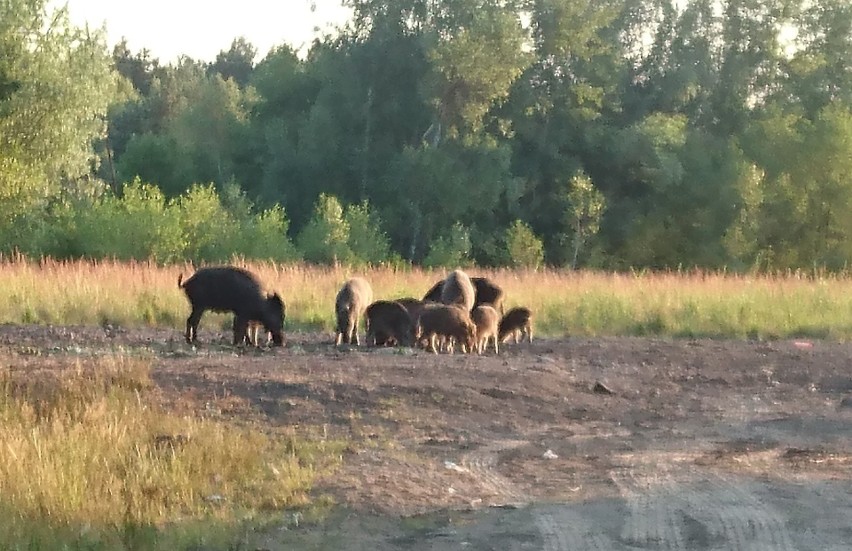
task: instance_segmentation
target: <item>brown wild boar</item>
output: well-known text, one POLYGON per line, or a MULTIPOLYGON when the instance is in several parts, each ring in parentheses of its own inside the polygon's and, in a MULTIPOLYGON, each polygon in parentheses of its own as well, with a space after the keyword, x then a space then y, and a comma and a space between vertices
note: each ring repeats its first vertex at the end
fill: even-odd
POLYGON ((335 344, 339 346, 343 343, 350 344, 354 341, 355 345, 360 345, 358 330, 358 323, 368 305, 373 302, 373 293, 370 285, 364 278, 356 277, 346 281, 338 293, 335 300, 336 324, 336 333, 335 344))
POLYGON ((503 303, 505 296, 504 290, 491 280, 485 277, 471 277, 471 283, 474 285, 475 295, 474 309, 479 306, 485 304, 491 305, 499 312, 502 317, 503 313, 503 303))
MULTIPOLYGON (((261 344, 261 330, 263 327, 262 323, 256 320, 250 320, 247 325, 246 330, 246 336, 243 342, 245 344, 249 344, 258 347, 265 343, 269 342, 270 337, 268 332, 264 331, 263 335, 265 340, 261 344)), ((236 318, 234 321, 234 331, 237 331, 236 322, 236 318)))
MULTIPOLYGON (((503 303, 505 294, 501 287, 488 278, 484 277, 469 277, 474 289, 474 308, 482 304, 490 304, 503 315, 503 303)), ((440 280, 433 285, 423 297, 423 302, 441 302, 441 296, 445 280, 440 280)))
POLYGON ((393 301, 402 305, 408 313, 413 323, 415 323, 425 305, 424 301, 419 300, 411 297, 405 297, 397 299, 393 301))
POLYGON ((521 335, 521 341, 525 335, 530 343, 532 340, 533 327, 532 322, 533 315, 530 309, 523 307, 517 307, 511 309, 504 315, 499 324, 498 337, 501 342, 506 342, 508 338, 514 336, 514 342, 517 343, 519 334, 521 335))
POLYGON ((475 300, 475 291, 468 275, 462 270, 456 269, 448 275, 443 284, 441 294, 441 302, 444 304, 456 304, 462 306, 468 313, 472 310, 475 300))
POLYGON ((367 343, 379 346, 395 345, 414 346, 414 324, 408 312, 403 305, 397 302, 381 300, 372 303, 365 311, 365 315, 367 334, 367 343))
POLYGON ((236 345, 244 342, 249 321, 257 319, 272 336, 273 345, 279 346, 283 344, 282 330, 285 314, 285 304, 278 294, 264 294, 256 276, 244 269, 232 266, 200 268, 185 281, 182 274, 178 278, 178 287, 183 290, 191 304, 191 312, 186 323, 185 339, 189 343, 197 343, 197 329, 203 313, 208 310, 219 312, 233 312, 235 316, 233 343, 236 345))
POLYGON ((498 332, 500 319, 500 315, 494 307, 485 304, 475 307, 471 313, 471 317, 476 327, 477 354, 481 354, 487 348, 488 340, 492 337, 494 344, 495 354, 499 354, 498 343, 498 332))
MULTIPOLYGON (((415 335, 417 340, 427 339, 431 351, 438 354, 435 346, 437 337, 443 337, 452 342, 458 342, 461 346, 463 352, 471 352, 476 341, 476 327, 470 317, 469 313, 459 306, 439 304, 431 304, 424 307, 418 320, 415 335)), ((454 349, 450 348, 450 353, 454 349)))
POLYGON ((423 297, 422 302, 441 302, 441 296, 445 279, 441 279, 432 286, 423 297))

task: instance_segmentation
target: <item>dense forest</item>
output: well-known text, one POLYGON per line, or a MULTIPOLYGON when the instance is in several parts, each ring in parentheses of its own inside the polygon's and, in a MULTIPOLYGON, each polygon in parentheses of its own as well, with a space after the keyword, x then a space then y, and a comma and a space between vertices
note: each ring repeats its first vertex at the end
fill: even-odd
POLYGON ((121 42, 110 51, 102 30, 75 28, 63 10, 49 10, 45 0, 6 0, 0 4, 0 250, 36 256, 221 261, 237 254, 248 258, 374 264, 571 266, 609 269, 694 267, 732 270, 847 269, 852 258, 852 2, 838 0, 343 0, 355 16, 340 32, 317 39, 308 51, 298 53, 284 43, 262 56, 248 40, 237 38, 212 61, 183 58, 168 65, 121 42))

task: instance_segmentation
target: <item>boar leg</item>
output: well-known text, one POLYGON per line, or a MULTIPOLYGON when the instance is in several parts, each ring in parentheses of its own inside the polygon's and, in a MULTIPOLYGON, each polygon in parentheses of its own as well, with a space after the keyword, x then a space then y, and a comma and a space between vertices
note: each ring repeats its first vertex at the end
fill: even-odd
POLYGON ((360 346, 360 341, 358 329, 359 329, 359 319, 356 315, 352 323, 352 335, 350 339, 350 344, 353 340, 356 346, 360 346))
POLYGON ((244 345, 247 339, 247 330, 249 319, 242 316, 235 315, 233 323, 233 346, 244 345))
POLYGON ((193 309, 190 315, 187 319, 185 337, 187 343, 191 344, 197 341, 197 329, 204 310, 200 309, 193 309))

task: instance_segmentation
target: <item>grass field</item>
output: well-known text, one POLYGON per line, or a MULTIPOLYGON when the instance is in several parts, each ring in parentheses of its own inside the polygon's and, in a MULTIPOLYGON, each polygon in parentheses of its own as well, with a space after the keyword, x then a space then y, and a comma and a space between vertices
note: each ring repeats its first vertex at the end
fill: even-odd
MULTIPOLYGON (((845 340, 852 338, 852 277, 831 275, 812 277, 794 273, 783 275, 740 275, 705 273, 622 274, 561 270, 534 271, 470 269, 469 274, 489 276, 506 290, 508 307, 522 305, 533 308, 538 335, 558 336, 649 335, 688 337, 772 338, 805 337, 845 340)), ((0 263, 0 323, 111 324, 129 327, 147 325, 182 329, 189 310, 187 300, 176 284, 178 275, 193 273, 190 265, 160 267, 149 263, 31 261, 20 259, 0 263)), ((371 282, 376 298, 421 297, 445 272, 416 269, 400 270, 387 268, 357 269, 251 263, 246 266, 258 274, 268 289, 280 291, 287 305, 286 330, 331 330, 333 326, 333 299, 342 282, 354 275, 364 276, 371 282)), ((228 327, 231 321, 228 316, 206 314, 201 325, 228 327)))
MULTIPOLYGON (((193 549, 232 549, 243 533, 264 525, 271 514, 280 528, 283 510, 299 510, 299 515, 318 513, 326 504, 309 501, 315 477, 335 469, 348 442, 333 441, 280 427, 276 430, 162 405, 149 373, 155 359, 129 350, 77 357, 12 347, 0 356, 0 549, 24 550, 193 549)), ((470 270, 470 274, 490 277, 507 291, 507 307, 524 304, 535 311, 537 335, 553 336, 653 335, 674 337, 767 338, 803 337, 848 340, 852 337, 852 279, 844 276, 756 276, 700 273, 620 274, 567 271, 470 270)), ((178 339, 190 308, 176 280, 193 272, 191 265, 161 266, 145 263, 32 261, 17 259, 0 263, 0 323, 25 324, 152 326, 174 329, 178 339)), ((380 269, 361 270, 256 263, 247 265, 268 287, 281 293, 287 304, 286 330, 332 331, 334 296, 344 279, 360 274, 371 282, 377 299, 422 295, 445 274, 441 271, 380 269)), ((207 313, 201 327, 230 329, 231 316, 207 313)))
POLYGON ((237 426, 232 422, 166 410, 159 406, 149 374, 150 360, 122 354, 80 358, 36 357, 27 359, 8 354, 0 358, 6 369, 0 372, 0 448, 4 457, 0 467, 0 549, 159 549, 226 548, 225 542, 239 541, 241 525, 262 523, 265 515, 279 514, 282 509, 306 506, 314 477, 338 463, 343 443, 319 439, 305 439, 292 434, 270 434, 259 427, 237 426))

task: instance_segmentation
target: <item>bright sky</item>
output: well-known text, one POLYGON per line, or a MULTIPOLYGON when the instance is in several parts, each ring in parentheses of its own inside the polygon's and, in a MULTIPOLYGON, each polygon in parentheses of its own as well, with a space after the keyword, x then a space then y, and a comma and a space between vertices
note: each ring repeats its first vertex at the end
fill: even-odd
POLYGON ((125 36, 131 51, 135 53, 146 47, 163 64, 174 62, 182 53, 197 60, 212 62, 220 51, 229 49, 233 39, 242 36, 257 48, 258 56, 255 61, 260 61, 271 47, 285 43, 305 53, 314 38, 345 22, 349 11, 341 6, 341 0, 132 0, 52 0, 50 5, 58 7, 67 3, 72 23, 81 27, 85 24, 97 28, 105 24, 110 48, 125 36))

